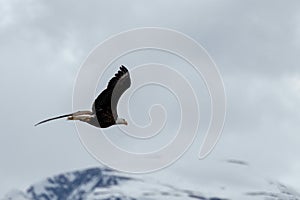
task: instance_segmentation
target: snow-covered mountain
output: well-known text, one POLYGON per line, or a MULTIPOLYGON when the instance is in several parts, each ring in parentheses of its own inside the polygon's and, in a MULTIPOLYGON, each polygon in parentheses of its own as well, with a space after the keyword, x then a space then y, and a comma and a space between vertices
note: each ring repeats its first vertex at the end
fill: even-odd
POLYGON ((6 195, 2 200, 153 200, 160 199, 177 200, 190 199, 197 200, 195 199, 208 200, 221 200, 223 199, 214 197, 208 198, 204 197, 201 193, 187 190, 183 190, 166 185, 130 177, 106 168, 91 168, 89 169, 61 174, 46 179, 29 187, 25 192, 19 191, 13 191, 6 195))
MULTIPOLYGON (((88 169, 60 174, 46 179, 29 187, 25 192, 17 190, 9 192, 2 200, 167 200, 219 200, 232 199, 230 198, 221 197, 217 194, 213 197, 208 197, 199 191, 188 190, 177 188, 173 186, 155 182, 156 181, 136 178, 105 168, 90 168, 88 169)), ((291 189, 281 184, 274 182, 270 182, 269 185, 273 188, 272 190, 252 191, 241 195, 242 199, 290 200, 300 200, 300 195, 291 189)))

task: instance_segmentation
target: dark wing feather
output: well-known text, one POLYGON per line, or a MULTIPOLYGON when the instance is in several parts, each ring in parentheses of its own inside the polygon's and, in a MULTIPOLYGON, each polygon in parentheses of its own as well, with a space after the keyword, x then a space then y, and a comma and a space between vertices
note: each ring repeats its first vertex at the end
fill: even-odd
POLYGON ((99 122, 101 125, 101 116, 98 117, 98 114, 101 115, 101 113, 105 113, 106 119, 109 112, 112 116, 112 119, 116 119, 118 117, 117 114, 117 105, 120 98, 123 93, 130 87, 131 83, 130 77, 128 69, 124 66, 122 65, 119 70, 115 75, 109 82, 106 89, 101 92, 101 93, 96 99, 93 105, 93 112, 96 113, 99 122))

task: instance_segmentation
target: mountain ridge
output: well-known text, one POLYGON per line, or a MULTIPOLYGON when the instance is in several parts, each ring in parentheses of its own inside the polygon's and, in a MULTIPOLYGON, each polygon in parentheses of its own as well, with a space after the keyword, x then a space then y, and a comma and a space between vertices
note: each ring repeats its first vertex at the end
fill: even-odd
POLYGON ((194 190, 181 189, 172 185, 160 183, 149 179, 141 178, 137 178, 108 168, 100 167, 94 167, 90 168, 63 173, 57 175, 51 176, 29 186, 25 191, 15 190, 11 191, 0 200, 158 200, 162 199, 175 200, 214 200, 245 199, 258 200, 256 199, 279 200, 300 200, 300 194, 288 187, 277 182, 268 182, 268 185, 273 189, 266 189, 258 191, 251 191, 241 194, 238 198, 226 197, 218 197, 219 195, 208 197, 202 193, 194 190))
POLYGON ((78 170, 70 172, 59 174, 45 179, 28 187, 24 192, 18 190, 7 194, 2 200, 136 200, 143 199, 147 200, 156 199, 168 199, 172 200, 187 199, 216 200, 224 200, 226 199, 214 197, 207 198, 198 192, 179 189, 168 185, 155 183, 128 176, 107 168, 94 167, 82 170, 78 170))

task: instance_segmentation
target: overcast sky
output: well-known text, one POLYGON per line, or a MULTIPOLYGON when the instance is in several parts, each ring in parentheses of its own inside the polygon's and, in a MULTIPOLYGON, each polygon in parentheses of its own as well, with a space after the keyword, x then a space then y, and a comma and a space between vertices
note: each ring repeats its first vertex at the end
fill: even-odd
MULTIPOLYGON (((1 102, 0 177, 0 196, 13 188, 25 189, 28 185, 48 176, 62 172, 99 165, 80 143, 74 124, 63 120, 37 127, 32 126, 40 120, 59 114, 70 113, 72 109, 72 93, 77 74, 83 61, 94 47, 112 35, 133 28, 151 26, 169 28, 185 33, 203 45, 218 66, 223 77, 228 102, 226 123, 221 139, 212 153, 204 160, 197 160, 197 154, 203 138, 203 132, 199 131, 199 136, 189 151, 177 162, 168 169, 148 175, 160 177, 163 182, 173 182, 174 178, 184 186, 195 185, 212 191, 229 186, 233 190, 240 188, 253 188, 262 186, 257 181, 272 178, 300 190, 300 162, 299 158, 300 146, 300 64, 299 60, 300 44, 300 2, 296 0, 284 1, 241 1, 233 0, 223 1, 219 0, 185 1, 159 0, 147 1, 72 1, 0 0, 0 68, 1 102), (250 166, 238 166, 223 163, 228 159, 237 159, 246 161, 250 166)), ((116 61, 116 66, 125 61, 129 69, 134 65, 154 61, 177 65, 177 70, 181 63, 174 58, 167 62, 168 57, 154 52, 146 52, 116 61)), ((204 97, 200 105, 204 116, 209 116, 209 101, 203 83, 193 87, 200 92, 199 97, 204 97)), ((99 92, 116 69, 111 67, 107 74, 107 80, 100 81, 99 92)), ((171 118, 169 130, 176 124, 176 119, 171 118)), ((196 78, 190 75, 191 82, 196 78)), ((140 112, 141 117, 139 123, 144 123, 140 112)), ((201 130, 208 126, 204 124, 201 130)))

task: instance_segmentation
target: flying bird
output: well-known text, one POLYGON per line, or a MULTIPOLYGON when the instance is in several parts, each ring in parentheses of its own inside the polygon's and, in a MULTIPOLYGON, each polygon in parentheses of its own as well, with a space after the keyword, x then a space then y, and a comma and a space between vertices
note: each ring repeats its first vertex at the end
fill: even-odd
POLYGON ((44 120, 34 125, 36 126, 43 123, 53 120, 67 117, 67 120, 79 120, 87 123, 96 127, 102 128, 106 128, 112 126, 112 125, 123 124, 127 125, 127 121, 123 118, 119 118, 117 112, 117 105, 120 98, 125 91, 130 87, 131 83, 129 71, 123 64, 113 78, 111 78, 106 88, 100 94, 95 100, 92 106, 92 111, 80 111, 70 114, 68 114, 44 120))

